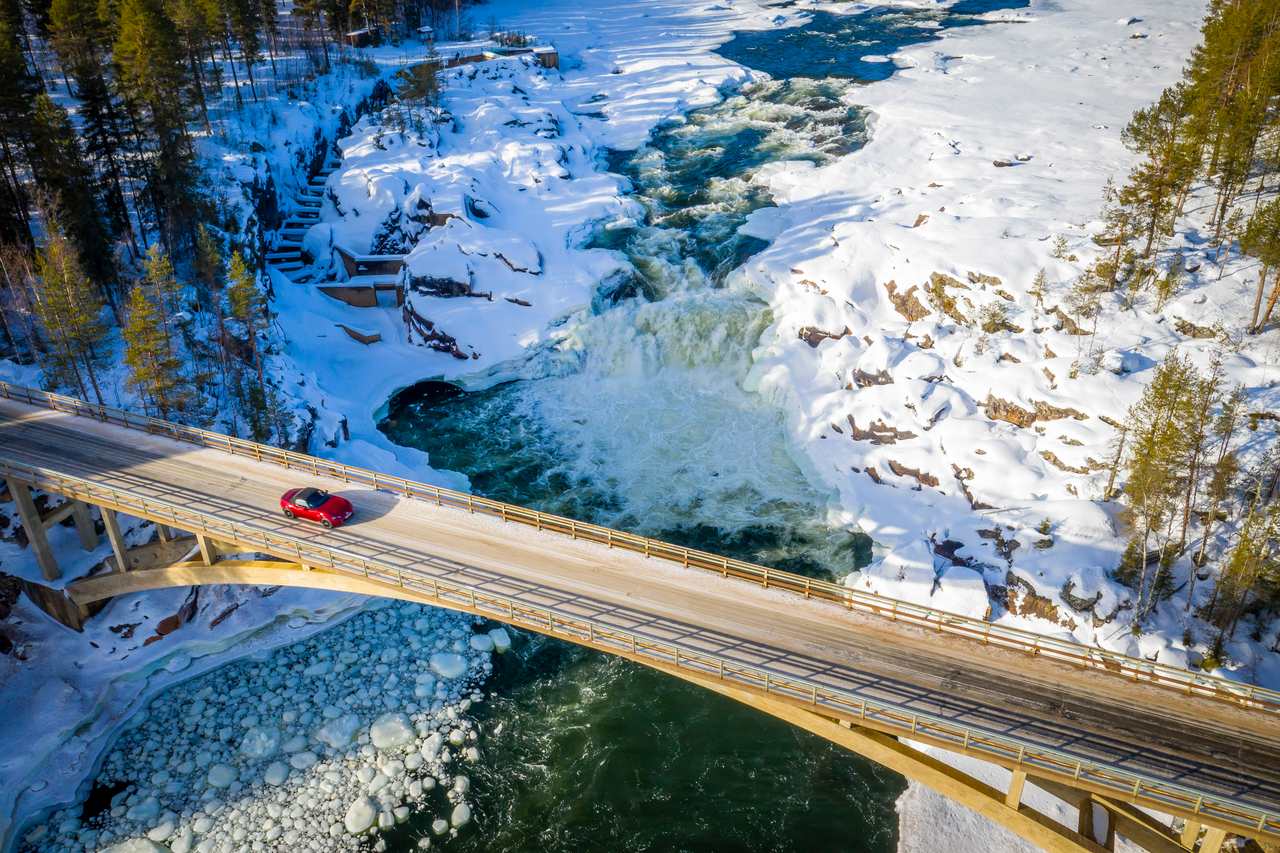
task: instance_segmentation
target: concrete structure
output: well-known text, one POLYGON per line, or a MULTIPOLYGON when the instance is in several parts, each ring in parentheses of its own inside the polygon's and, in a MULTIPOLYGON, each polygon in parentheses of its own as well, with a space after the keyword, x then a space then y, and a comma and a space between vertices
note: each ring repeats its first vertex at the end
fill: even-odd
POLYGON ((388 596, 474 613, 614 654, 724 693, 857 751, 955 798, 1048 850, 1104 850, 1116 832, 1152 850, 1193 849, 1216 851, 1228 835, 1280 840, 1280 694, 946 613, 621 532, 308 456, 0 383, 0 476, 191 533, 196 547, 178 563, 79 580, 67 588, 74 604, 85 605, 121 594, 175 585, 233 583, 296 585, 388 596), (357 519, 335 532, 291 522, 278 515, 278 495, 297 484, 316 484, 347 495, 357 505, 357 519), (923 742, 1009 768, 1011 782, 998 792, 894 740, 923 742), (1079 825, 1065 828, 1026 808, 1021 793, 1028 780, 1084 807, 1079 825), (1149 808, 1184 819, 1177 835, 1136 809, 1149 808), (230 552, 263 554, 266 559, 222 560, 230 552))

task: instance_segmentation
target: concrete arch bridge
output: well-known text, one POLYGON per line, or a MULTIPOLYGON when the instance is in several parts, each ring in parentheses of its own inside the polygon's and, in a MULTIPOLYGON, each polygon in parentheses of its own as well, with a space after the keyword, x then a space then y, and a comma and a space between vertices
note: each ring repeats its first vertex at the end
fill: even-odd
POLYGON ((46 577, 60 574, 30 489, 65 495, 86 547, 97 540, 86 506, 98 506, 115 554, 115 571, 72 581, 60 606, 74 612, 113 596, 172 586, 231 583, 304 586, 388 596, 476 614, 632 660, 726 695, 829 739, 953 798, 1048 851, 1112 850, 1117 834, 1151 851, 1197 850, 1215 853, 1232 837, 1280 844, 1280 693, 972 619, 532 510, 32 389, 0 383, 0 468, 46 577), (279 494, 304 482, 355 498, 357 523, 331 531, 286 520, 278 512, 279 494), (148 548, 178 561, 138 568, 138 553, 125 548, 115 516, 119 512, 155 522, 165 542, 148 548), (1005 767, 1007 782, 998 789, 947 766, 912 746, 919 742, 1005 767), (1076 825, 1065 826, 1031 809, 1021 797, 1028 781, 1078 808, 1076 825), (1149 816, 1148 810, 1174 816, 1173 825, 1149 816))

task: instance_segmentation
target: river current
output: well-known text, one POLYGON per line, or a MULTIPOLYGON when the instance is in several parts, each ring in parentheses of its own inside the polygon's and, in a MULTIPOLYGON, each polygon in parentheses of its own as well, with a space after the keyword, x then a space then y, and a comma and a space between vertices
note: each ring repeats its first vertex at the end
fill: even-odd
MULTIPOLYGON (((766 304, 732 287, 731 272, 767 244, 737 232, 749 213, 772 202, 751 177, 765 164, 796 159, 822 163, 856 150, 866 141, 865 112, 856 106, 858 86, 887 78, 898 68, 885 55, 934 38, 947 27, 979 25, 975 13, 1027 5, 1024 0, 965 0, 949 12, 878 10, 851 15, 816 14, 805 27, 738 34, 718 52, 773 77, 727 95, 721 103, 662 126, 635 152, 611 152, 606 167, 629 177, 645 219, 601 224, 592 244, 623 255, 632 274, 603 283, 591 310, 571 322, 560 345, 536 355, 525 371, 531 378, 473 392, 430 381, 404 390, 390 401, 381 427, 390 440, 427 451, 433 468, 462 472, 481 494, 816 576, 841 577, 870 558, 870 541, 836 519, 830 496, 815 490, 789 452, 782 414, 741 386, 760 336, 772 320, 766 304)), ((895 801, 905 787, 901 777, 759 713, 635 665, 545 638, 525 637, 486 686, 496 695, 482 710, 487 759, 476 777, 476 826, 448 846, 460 850, 890 851, 896 847, 895 801)), ((410 823, 401 833, 405 849, 421 828, 410 823)))

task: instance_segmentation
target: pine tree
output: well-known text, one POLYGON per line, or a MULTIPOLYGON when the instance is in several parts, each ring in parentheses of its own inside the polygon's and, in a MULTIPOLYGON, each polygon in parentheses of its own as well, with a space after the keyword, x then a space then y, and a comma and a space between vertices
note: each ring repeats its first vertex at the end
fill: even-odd
POLYGON ((78 254, 63 234, 56 218, 45 216, 49 231, 48 243, 37 253, 36 269, 39 283, 37 291, 36 310, 49 346, 49 361, 46 365, 46 374, 54 386, 71 385, 84 400, 89 400, 88 388, 92 388, 96 402, 103 403, 97 375, 105 330, 100 320, 102 304, 93 285, 80 266, 78 254))
POLYGON ((187 106, 184 96, 190 89, 177 31, 158 0, 120 0, 119 28, 113 49, 119 87, 124 97, 146 128, 153 147, 148 153, 147 192, 165 243, 172 252, 175 238, 181 235, 193 237, 196 216, 194 151, 186 128, 187 106))
POLYGON ((126 147, 121 110, 111 91, 107 76, 112 35, 99 17, 96 0, 52 0, 50 7, 50 27, 51 41, 65 70, 75 82, 75 92, 79 102, 79 115, 85 152, 103 179, 100 205, 108 215, 112 233, 126 240, 136 258, 139 254, 137 235, 147 238, 140 217, 137 234, 130 219, 125 187, 129 180, 124 153, 126 147))
POLYGON ((229 31, 240 49, 254 101, 258 100, 253 73, 253 64, 261 60, 261 44, 260 29, 262 25, 260 4, 255 0, 224 0, 229 31))
POLYGON ((165 327, 160 310, 144 282, 135 285, 129 296, 126 324, 123 331, 125 343, 125 363, 129 370, 129 386, 141 396, 147 406, 166 418, 185 409, 189 398, 188 388, 182 373, 182 363, 175 353, 172 340, 165 327))
POLYGON ((1035 301, 1038 310, 1043 310, 1044 304, 1044 300, 1047 294, 1047 275, 1045 269, 1041 268, 1037 272, 1029 289, 1028 293, 1035 301))
POLYGON ((172 263, 167 255, 157 246, 151 246, 144 264, 144 279, 152 297, 156 300, 157 308, 161 310, 166 332, 171 334, 174 316, 180 311, 181 288, 178 282, 172 263))
POLYGON ((32 141, 31 170, 42 191, 48 193, 52 208, 68 236, 75 244, 82 267, 99 287, 106 301, 117 309, 117 276, 109 232, 100 205, 94 176, 81 150, 78 138, 65 111, 42 92, 36 99, 31 131, 32 141))
POLYGON ((29 131, 35 95, 39 89, 38 82, 30 70, 21 41, 21 36, 7 16, 0 16, 0 243, 19 242, 31 248, 33 244, 29 215, 30 199, 24 188, 18 164, 27 157, 30 147, 29 131))
POLYGON ((1261 263, 1249 328, 1250 333, 1257 334, 1265 327, 1280 296, 1280 199, 1275 199, 1257 210, 1249 221, 1241 242, 1242 250, 1258 259, 1261 263), (1276 272, 1265 311, 1261 310, 1268 276, 1276 272))
POLYGON ((231 308, 231 315, 244 326, 247 340, 253 357, 253 362, 259 387, 264 385, 264 368, 260 344, 258 338, 265 309, 265 300, 257 284, 256 276, 250 268, 240 252, 232 252, 228 273, 228 297, 231 308))
POLYGON ((1141 399, 1130 410, 1127 418, 1130 438, 1124 491, 1128 499, 1125 515, 1135 530, 1117 573, 1122 579, 1134 584, 1137 596, 1135 611, 1139 623, 1151 609, 1166 560, 1167 538, 1157 557, 1159 567, 1156 577, 1148 584, 1152 541, 1172 522, 1185 475, 1186 445, 1185 426, 1191 416, 1191 400, 1187 390, 1195 371, 1190 362, 1174 353, 1158 366, 1141 399))
POLYGON ((1180 194, 1183 188, 1190 186, 1198 165, 1198 148, 1184 139, 1183 130, 1188 111, 1188 96, 1186 87, 1180 84, 1164 91, 1157 103, 1135 113, 1122 135, 1126 146, 1144 158, 1132 171, 1126 184, 1119 194, 1122 204, 1131 211, 1136 230, 1144 236, 1145 243, 1141 256, 1149 257, 1159 238, 1171 235, 1180 194))
MULTIPOLYGON (((1242 386, 1237 386, 1225 400, 1213 424, 1212 433, 1217 443, 1217 451, 1207 489, 1209 508, 1204 519, 1201 541, 1192 565, 1198 569, 1206 563, 1208 542, 1217 524, 1220 507, 1227 501, 1238 472, 1238 463, 1231 446, 1236 426, 1244 401, 1244 391, 1242 386)), ((1189 586, 1186 608, 1191 609, 1198 574, 1193 570, 1189 586)))

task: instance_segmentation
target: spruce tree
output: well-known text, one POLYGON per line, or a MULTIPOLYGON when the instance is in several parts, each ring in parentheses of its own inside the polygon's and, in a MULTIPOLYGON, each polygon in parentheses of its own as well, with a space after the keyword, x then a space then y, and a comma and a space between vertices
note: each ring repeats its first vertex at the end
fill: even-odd
POLYGON ((77 252, 64 235, 56 219, 45 215, 49 233, 48 243, 37 253, 36 271, 38 278, 36 310, 49 346, 46 374, 54 387, 71 386, 82 399, 89 400, 88 390, 92 388, 94 400, 100 404, 103 400, 98 378, 105 329, 100 319, 102 305, 95 287, 81 268, 77 252))

